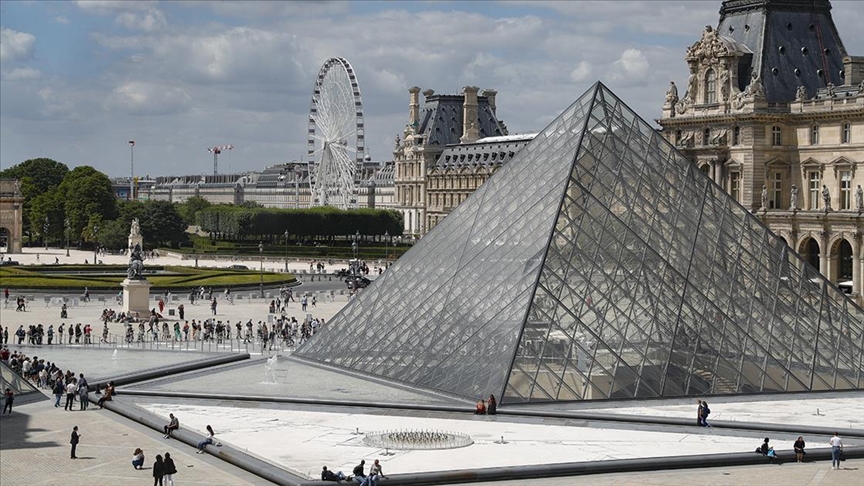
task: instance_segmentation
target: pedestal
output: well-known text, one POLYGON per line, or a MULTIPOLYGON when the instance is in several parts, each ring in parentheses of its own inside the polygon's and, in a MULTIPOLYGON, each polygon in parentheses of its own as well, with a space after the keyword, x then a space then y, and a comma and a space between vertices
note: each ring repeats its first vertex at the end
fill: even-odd
POLYGON ((129 235, 128 238, 128 247, 130 251, 135 248, 136 244, 141 246, 142 250, 143 248, 143 236, 139 235, 129 235))
POLYGON ((149 316, 150 311, 149 304, 149 291, 151 284, 146 279, 136 280, 131 280, 127 278, 122 282, 123 290, 123 311, 134 316, 136 312, 140 316, 145 318, 149 316))

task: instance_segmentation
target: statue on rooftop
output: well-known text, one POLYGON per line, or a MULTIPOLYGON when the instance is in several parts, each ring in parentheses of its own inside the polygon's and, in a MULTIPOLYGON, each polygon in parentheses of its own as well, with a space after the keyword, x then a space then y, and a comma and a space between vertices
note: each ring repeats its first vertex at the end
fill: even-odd
POLYGON ((796 92, 795 102, 796 101, 804 101, 808 99, 808 94, 807 90, 805 86, 798 86, 796 92))
POLYGON ((677 103, 679 99, 677 87, 674 82, 675 81, 670 81, 670 85, 666 93, 666 103, 673 107, 677 103))

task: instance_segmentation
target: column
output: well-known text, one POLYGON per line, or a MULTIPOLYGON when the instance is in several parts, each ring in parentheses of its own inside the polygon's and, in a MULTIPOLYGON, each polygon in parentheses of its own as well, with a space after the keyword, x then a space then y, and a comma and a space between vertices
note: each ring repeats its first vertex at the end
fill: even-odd
POLYGON ((828 245, 827 238, 823 237, 824 238, 820 238, 820 266, 819 270, 821 274, 827 278, 830 278, 829 271, 829 250, 828 245))

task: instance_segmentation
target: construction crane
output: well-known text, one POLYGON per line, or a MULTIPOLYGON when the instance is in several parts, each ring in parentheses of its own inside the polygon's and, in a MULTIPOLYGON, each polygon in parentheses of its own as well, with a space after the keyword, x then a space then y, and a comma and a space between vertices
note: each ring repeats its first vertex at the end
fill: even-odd
POLYGON ((225 151, 233 149, 233 145, 224 145, 218 146, 206 149, 213 154, 214 171, 214 175, 218 175, 218 155, 225 151))

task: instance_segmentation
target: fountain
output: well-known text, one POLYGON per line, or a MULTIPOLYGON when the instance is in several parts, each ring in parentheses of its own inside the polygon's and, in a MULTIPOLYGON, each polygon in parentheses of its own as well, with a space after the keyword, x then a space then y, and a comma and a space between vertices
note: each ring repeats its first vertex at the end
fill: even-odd
POLYGON ((455 432, 446 432, 434 430, 396 430, 392 431, 375 432, 366 434, 363 441, 366 445, 388 449, 405 450, 436 450, 466 447, 473 444, 473 440, 469 435, 455 432))
POLYGON ((265 367, 265 372, 264 379, 263 383, 268 384, 273 384, 277 383, 276 377, 275 373, 277 368, 277 361, 278 355, 274 355, 266 360, 265 367))

